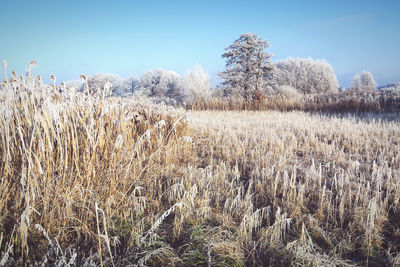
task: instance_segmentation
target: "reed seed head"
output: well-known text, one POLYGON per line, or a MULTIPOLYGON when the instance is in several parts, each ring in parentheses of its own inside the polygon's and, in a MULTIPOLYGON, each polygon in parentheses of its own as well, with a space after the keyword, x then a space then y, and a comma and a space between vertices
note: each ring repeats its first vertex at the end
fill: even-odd
POLYGON ((33 67, 37 66, 37 62, 33 60, 31 60, 29 65, 31 66, 29 67, 33 67))

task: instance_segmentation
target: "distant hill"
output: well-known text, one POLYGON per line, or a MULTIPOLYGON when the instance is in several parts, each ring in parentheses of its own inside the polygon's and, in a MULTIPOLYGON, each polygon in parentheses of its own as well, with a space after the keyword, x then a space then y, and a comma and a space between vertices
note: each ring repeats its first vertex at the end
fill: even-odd
POLYGON ((378 90, 400 90, 400 82, 392 82, 394 83, 389 83, 383 86, 378 87, 378 90))

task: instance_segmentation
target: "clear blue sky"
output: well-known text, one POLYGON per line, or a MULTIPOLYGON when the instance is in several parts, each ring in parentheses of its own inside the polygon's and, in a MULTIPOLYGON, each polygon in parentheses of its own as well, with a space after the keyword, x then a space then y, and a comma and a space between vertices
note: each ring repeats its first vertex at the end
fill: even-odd
POLYGON ((186 70, 198 63, 214 77, 225 66, 221 55, 226 47, 239 37, 241 33, 252 32, 271 42, 269 51, 274 54, 273 60, 280 60, 289 57, 303 57, 324 58, 333 66, 341 84, 348 87, 354 73, 364 70, 370 70, 379 84, 400 80, 400 0, 346 0, 333 1, 328 0, 264 1, 189 1, 154 1, 150 0, 134 1, 77 1, 73 0, 57 1, 39 1, 0 0, 0 24, 2 28, 0 43, 0 60, 7 59, 10 68, 22 73, 30 60, 35 59, 39 64, 34 70, 34 74, 42 74, 45 78, 54 73, 60 80, 77 79, 80 74, 113 73, 126 77, 132 75, 138 77, 143 72, 152 68, 162 68, 184 74, 186 70))

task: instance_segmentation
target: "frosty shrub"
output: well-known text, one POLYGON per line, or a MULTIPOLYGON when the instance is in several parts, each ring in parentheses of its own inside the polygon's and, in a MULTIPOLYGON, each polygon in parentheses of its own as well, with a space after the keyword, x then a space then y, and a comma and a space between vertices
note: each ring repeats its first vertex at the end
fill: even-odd
POLYGON ((211 97, 211 86, 210 77, 208 73, 206 73, 200 65, 196 65, 194 69, 188 71, 183 79, 183 84, 185 97, 185 101, 191 103, 202 100, 205 100, 211 97))
POLYGON ((362 71, 361 74, 356 74, 353 78, 353 82, 351 88, 351 89, 359 91, 375 91, 376 89, 376 84, 374 79, 371 73, 367 71, 362 71))
POLYGON ((288 58, 284 60, 274 63, 275 67, 274 80, 277 85, 286 85, 295 88, 304 94, 323 93, 330 93, 338 91, 338 82, 333 70, 332 66, 323 59, 321 60, 315 60, 311 58, 288 58))
POLYGON ((282 85, 277 87, 277 95, 283 99, 284 100, 294 101, 298 101, 302 98, 302 94, 297 90, 294 88, 290 86, 284 85, 282 85))

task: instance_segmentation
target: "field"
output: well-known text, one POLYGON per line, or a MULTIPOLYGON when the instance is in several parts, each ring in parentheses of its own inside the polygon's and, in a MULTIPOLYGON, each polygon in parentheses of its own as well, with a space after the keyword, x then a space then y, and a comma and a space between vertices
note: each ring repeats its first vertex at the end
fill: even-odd
POLYGON ((248 259, 253 257, 267 265, 286 265, 290 262, 302 265, 327 266, 343 265, 362 262, 380 266, 395 263, 385 251, 399 251, 400 226, 399 221, 399 142, 400 138, 399 123, 386 116, 379 117, 368 115, 357 117, 346 115, 341 117, 299 112, 204 112, 194 113, 192 127, 198 129, 202 164, 213 170, 218 178, 213 188, 226 188, 215 193, 220 200, 224 222, 236 222, 236 235, 245 243, 251 241, 252 247, 247 249, 248 259), (282 259, 289 260, 285 264, 282 259))
POLYGON ((0 233, 0 265, 25 265, 134 266, 194 266, 286 266, 290 265, 313 266, 398 266, 400 262, 400 125, 398 114, 392 113, 335 114, 298 111, 184 111, 144 102, 140 99, 107 98, 76 93, 59 94, 50 86, 40 91, 32 84, 23 89, 16 83, 1 87, 0 156, 0 233))

